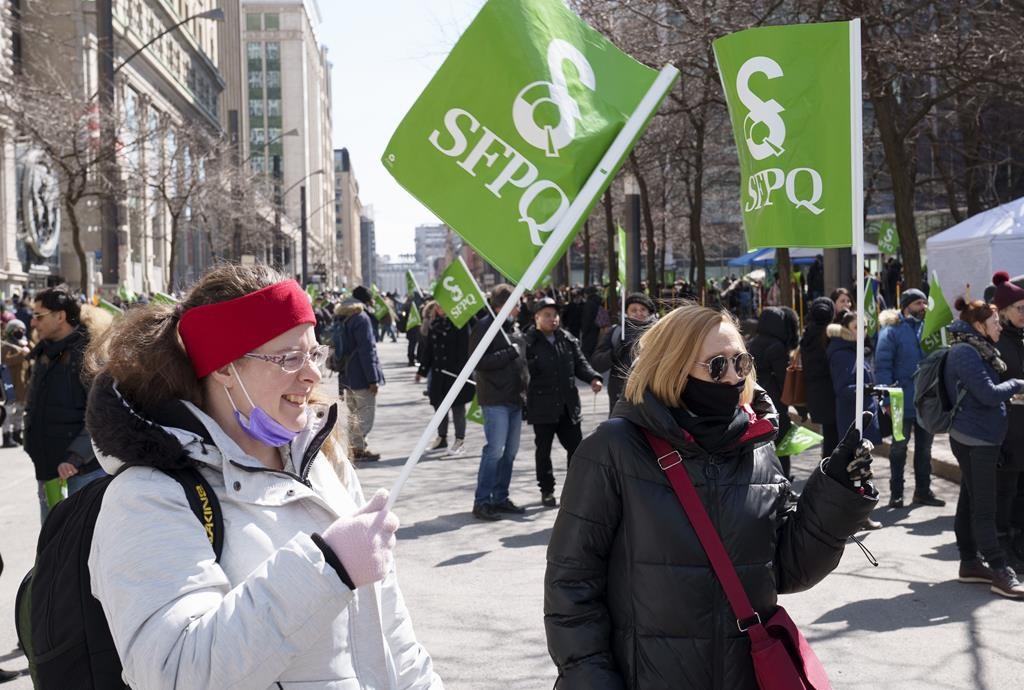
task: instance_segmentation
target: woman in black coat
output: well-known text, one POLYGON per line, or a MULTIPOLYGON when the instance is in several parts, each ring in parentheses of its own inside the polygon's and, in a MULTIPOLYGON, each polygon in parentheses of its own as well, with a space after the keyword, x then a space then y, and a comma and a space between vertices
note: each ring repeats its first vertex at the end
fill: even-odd
MULTIPOLYGON (((797 348, 799 335, 799 317, 790 307, 766 307, 759 317, 756 335, 749 342, 749 350, 755 361, 757 384, 766 391, 778 413, 778 439, 784 438, 791 426, 787 407, 781 400, 788 366, 790 362, 790 353, 797 348)), ((791 478, 789 455, 778 457, 786 477, 791 478)))
POLYGON ((813 421, 821 425, 823 440, 821 446, 821 458, 828 457, 838 442, 838 426, 836 422, 835 398, 826 348, 828 344, 827 327, 834 319, 835 305, 829 297, 819 297, 812 302, 808 315, 807 324, 799 344, 802 367, 804 372, 807 408, 813 421))
MULTIPOLYGON (((1008 418, 1008 433, 1002 445, 1001 461, 997 486, 997 529, 1013 568, 1024 565, 1024 401, 1013 401, 1007 406, 1008 418)), ((1024 287, 1011 282, 1007 273, 999 272, 994 277, 995 292, 993 302, 999 312, 1002 331, 996 345, 1002 359, 1006 365, 1006 371, 1000 374, 1000 380, 1024 379, 1024 287)))
POLYGON ((640 336, 657 319, 653 301, 644 293, 634 293, 627 296, 625 303, 626 314, 624 331, 618 321, 602 336, 596 349, 590 359, 591 364, 598 373, 609 372, 608 390, 609 404, 609 417, 622 394, 633 359, 632 351, 640 336))
POLYGON ((612 417, 581 443, 567 476, 562 505, 548 547, 545 583, 545 624, 549 651, 558 668, 559 690, 698 690, 707 689, 750 690, 757 688, 747 635, 739 630, 729 604, 688 519, 642 430, 664 438, 678 453, 736 568, 755 610, 765 621, 776 611, 778 594, 805 590, 821 580, 838 565, 846 540, 878 500, 870 481, 870 458, 853 428, 834 453, 811 476, 798 503, 789 503, 790 486, 772 450, 774 408, 756 384, 735 320, 728 314, 689 304, 669 313, 642 336, 624 396, 612 417))
MULTIPOLYGON (((416 377, 417 382, 429 373, 427 390, 430 403, 436 410, 449 392, 457 376, 469 359, 469 342, 473 321, 457 329, 446 316, 441 306, 435 304, 436 314, 430 323, 426 338, 419 345, 419 355, 420 367, 416 377)), ((455 432, 455 438, 448 455, 463 455, 466 427, 466 404, 472 400, 474 395, 473 385, 469 382, 463 386, 450 410, 455 432)), ((435 451, 447 449, 448 414, 438 425, 438 435, 426 450, 435 451)))

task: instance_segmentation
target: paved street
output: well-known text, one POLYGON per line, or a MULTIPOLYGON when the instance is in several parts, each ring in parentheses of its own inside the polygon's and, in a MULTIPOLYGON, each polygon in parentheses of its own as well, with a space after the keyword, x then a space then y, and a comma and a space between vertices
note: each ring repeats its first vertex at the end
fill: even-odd
MULTIPOLYGON (((957 485, 936 479, 935 491, 949 502, 946 507, 876 512, 886 528, 863 539, 882 564, 874 569, 852 543, 836 573, 811 592, 785 597, 784 603, 826 665, 835 688, 983 688, 989 690, 1021 687, 1024 661, 1019 653, 1024 604, 998 599, 983 586, 956 583, 957 555, 951 534, 957 485)), ((556 512, 541 509, 533 475, 532 431, 526 426, 513 482, 512 498, 528 507, 526 516, 497 523, 478 523, 470 514, 483 428, 470 424, 467 455, 456 459, 426 459, 412 476, 395 510, 403 521, 397 553, 400 578, 419 636, 434 657, 437 669, 451 690, 534 690, 551 687, 555 672, 546 651, 542 622, 542 586, 546 545, 556 512)), ((26 662, 14 651, 13 599, 20 576, 29 566, 39 525, 30 463, 20 450, 0 450, 0 481, 5 489, 0 507, 0 548, 7 566, 0 582, 0 668, 23 669, 26 662)), ((390 486, 432 410, 404 363, 405 343, 381 345, 388 383, 382 390, 371 445, 384 456, 381 462, 359 468, 366 493, 390 486)), ((583 394, 586 433, 605 417, 608 402, 603 392, 596 403, 588 388, 583 394)), ((806 476, 814 462, 808 455, 795 463, 798 476, 806 476)), ((555 458, 559 481, 564 475, 564 453, 555 458)), ((4 687, 30 688, 25 678, 4 687)), ((879 485, 887 486, 885 470, 879 466, 879 485)))

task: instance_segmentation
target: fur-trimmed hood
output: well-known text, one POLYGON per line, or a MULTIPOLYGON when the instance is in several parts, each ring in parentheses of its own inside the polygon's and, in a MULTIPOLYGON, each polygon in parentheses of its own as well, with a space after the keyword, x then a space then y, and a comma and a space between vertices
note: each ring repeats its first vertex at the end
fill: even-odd
POLYGON ((883 310, 879 315, 879 327, 881 328, 893 326, 897 325, 900 321, 901 313, 898 309, 892 308, 883 310))
POLYGON ((838 324, 829 324, 826 330, 827 337, 831 339, 840 339, 851 342, 856 342, 856 336, 853 331, 838 324))
POLYGON ((357 314, 366 310, 365 304, 353 298, 347 298, 337 305, 334 310, 334 316, 340 319, 344 319, 357 314))

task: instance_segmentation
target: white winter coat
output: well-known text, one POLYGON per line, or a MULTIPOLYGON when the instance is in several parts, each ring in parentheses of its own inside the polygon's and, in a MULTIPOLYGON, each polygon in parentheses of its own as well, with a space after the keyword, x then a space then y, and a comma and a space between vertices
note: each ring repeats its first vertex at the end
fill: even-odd
MULTIPOLYGON (((182 403, 200 424, 189 429, 150 425, 172 434, 190 456, 201 461, 201 471, 218 496, 224 517, 224 544, 220 563, 178 483, 153 467, 128 467, 107 488, 97 523, 89 561, 93 593, 103 605, 124 670, 124 680, 135 690, 213 690, 275 688, 350 690, 441 690, 443 686, 425 649, 417 642, 393 569, 383 582, 350 591, 309 536, 324 530, 338 517, 353 513, 365 500, 354 470, 346 463, 343 482, 326 457, 319 451, 308 467, 308 486, 299 479, 298 461, 329 418, 324 409, 317 410, 312 426, 283 451, 286 472, 271 471, 243 452, 212 419, 190 403, 182 403)), ((96 447, 104 468, 112 474, 123 462, 100 451, 113 445, 109 441, 96 447)))

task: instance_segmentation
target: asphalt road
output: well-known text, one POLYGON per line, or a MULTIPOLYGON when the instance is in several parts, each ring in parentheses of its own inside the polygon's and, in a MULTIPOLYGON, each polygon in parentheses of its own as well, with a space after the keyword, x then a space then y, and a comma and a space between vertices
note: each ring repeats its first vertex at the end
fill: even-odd
MULTIPOLYGON (((1024 686, 1024 658, 1021 654, 1024 604, 995 597, 983 586, 956 583, 957 558, 952 531, 957 485, 936 478, 933 489, 948 502, 946 508, 879 509, 875 515, 887 528, 866 535, 863 540, 882 564, 873 568, 852 542, 836 572, 811 591, 784 597, 783 602, 827 668, 835 688, 859 689, 896 688, 1018 689, 1024 686)), ((532 430, 526 425, 512 484, 512 498, 528 508, 525 516, 496 523, 477 522, 470 514, 483 429, 470 423, 465 456, 427 459, 415 470, 395 509, 402 521, 397 550, 399 577, 419 637, 433 656, 436 668, 451 690, 534 690, 551 687, 556 673, 547 653, 542 623, 543 578, 546 546, 557 511, 541 509, 534 476, 532 430)), ((39 527, 34 480, 28 458, 19 450, 0 450, 0 548, 7 566, 0 582, 0 669, 25 669, 25 662, 15 649, 12 603, 20 576, 29 568, 39 527)), ((371 446, 382 453, 382 461, 360 466, 360 478, 368 494, 380 487, 390 487, 432 411, 404 360, 404 342, 380 346, 388 383, 381 391, 371 446)), ((607 414, 607 398, 581 387, 585 413, 584 434, 596 426, 607 414)), ((815 460, 810 453, 794 462, 798 480, 810 472, 815 460)), ((564 476, 565 454, 557 449, 554 463, 559 483, 564 476)), ((887 486, 886 461, 876 463, 879 486, 887 486)), ((23 690, 31 686, 24 677, 4 687, 23 690)))

